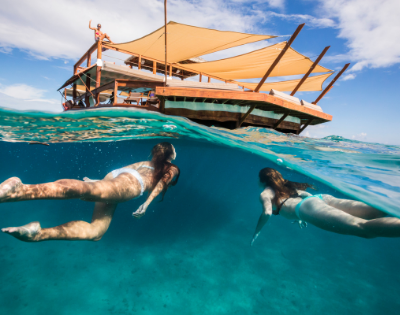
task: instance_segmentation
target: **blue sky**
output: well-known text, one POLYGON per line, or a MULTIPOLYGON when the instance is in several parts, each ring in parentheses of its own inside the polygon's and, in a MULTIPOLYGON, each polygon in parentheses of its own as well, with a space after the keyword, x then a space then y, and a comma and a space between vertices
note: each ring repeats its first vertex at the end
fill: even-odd
MULTIPOLYGON (((169 0, 169 20, 187 24, 224 30, 230 30, 263 34, 286 35, 293 33, 299 23, 307 24, 293 44, 294 49, 314 59, 325 46, 332 45, 321 64, 336 71, 349 61, 352 65, 342 78, 319 104, 325 112, 333 115, 333 122, 307 128, 303 135, 313 137, 321 137, 329 135, 340 135, 346 138, 390 144, 400 144, 397 119, 400 114, 397 92, 400 80, 400 43, 398 39, 400 32, 400 1, 396 0, 280 0, 258 1, 236 0, 232 1, 212 0, 185 1, 181 0, 169 0)), ((75 62, 93 42, 93 33, 88 28, 88 20, 93 19, 93 24, 102 23, 104 31, 108 33, 115 42, 129 41, 149 33, 163 24, 163 1, 152 0, 142 1, 90 1, 55 0, 51 1, 3 0, 0 16, 0 106, 20 109, 61 110, 60 96, 57 90, 72 73, 72 67, 75 62)), ((266 46, 288 38, 283 37, 277 39, 240 47, 204 57, 209 60, 230 56, 266 46)), ((295 95, 311 102, 318 96, 318 92, 312 93, 303 92, 295 95)), ((109 60, 115 61, 125 57, 108 52, 109 60)))

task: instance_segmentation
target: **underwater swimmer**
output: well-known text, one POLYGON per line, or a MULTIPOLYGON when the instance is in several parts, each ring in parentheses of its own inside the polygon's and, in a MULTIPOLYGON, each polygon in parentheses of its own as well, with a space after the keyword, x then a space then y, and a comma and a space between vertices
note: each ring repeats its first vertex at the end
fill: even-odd
POLYGON ((123 202, 139 197, 145 192, 149 192, 148 198, 132 216, 139 218, 143 216, 152 200, 161 193, 165 193, 167 189, 177 183, 180 172, 177 166, 170 162, 176 158, 175 148, 170 143, 164 142, 154 146, 151 152, 152 157, 151 161, 139 162, 111 172, 102 180, 95 181, 91 180, 84 181, 65 179, 50 183, 33 185, 23 185, 19 178, 14 177, 7 180, 0 185, 0 202, 9 202, 44 199, 78 199, 95 202, 94 210, 91 223, 83 221, 72 221, 56 227, 42 229, 39 222, 33 222, 21 227, 14 227, 5 228, 1 230, 23 241, 32 242, 51 240, 85 240, 96 241, 100 240, 110 225, 113 215, 118 203, 123 202))
POLYGON ((386 214, 359 201, 339 199, 329 195, 312 195, 304 190, 308 188, 316 189, 307 183, 298 183, 285 180, 279 172, 271 168, 265 168, 260 171, 259 176, 260 182, 263 186, 264 190, 261 194, 260 198, 263 206, 263 210, 258 222, 253 238, 252 245, 260 233, 261 230, 272 214, 276 215, 280 214, 284 217, 290 220, 295 220, 299 222, 300 227, 306 226, 308 222, 322 229, 340 234, 357 236, 364 238, 387 237, 400 237, 400 219, 392 217, 387 217, 386 214))

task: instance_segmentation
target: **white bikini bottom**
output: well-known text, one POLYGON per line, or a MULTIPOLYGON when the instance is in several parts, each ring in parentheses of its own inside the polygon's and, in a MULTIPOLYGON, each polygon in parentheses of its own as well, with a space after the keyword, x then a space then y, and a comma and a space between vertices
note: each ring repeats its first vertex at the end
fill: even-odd
POLYGON ((114 170, 111 172, 114 178, 123 173, 129 173, 135 177, 139 182, 141 186, 141 192, 140 196, 142 196, 144 192, 145 189, 143 180, 139 172, 133 169, 127 168, 122 168, 114 170))

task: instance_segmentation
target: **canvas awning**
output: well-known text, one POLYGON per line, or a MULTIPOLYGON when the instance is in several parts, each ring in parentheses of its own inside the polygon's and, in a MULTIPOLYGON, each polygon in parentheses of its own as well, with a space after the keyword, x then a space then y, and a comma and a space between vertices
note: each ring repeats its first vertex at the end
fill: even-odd
MULTIPOLYGON (((230 80, 243 79, 262 78, 270 66, 275 60, 287 43, 285 41, 280 43, 241 55, 224 59, 214 61, 192 64, 188 64, 182 65, 184 68, 215 76, 223 79, 230 80)), ((270 77, 296 75, 305 74, 309 69, 313 63, 311 59, 299 53, 290 47, 270 75, 270 77)), ((317 65, 312 73, 318 73, 331 71, 330 69, 317 65)))
MULTIPOLYGON (((168 34, 167 39, 168 43, 168 62, 174 63, 196 57, 222 50, 246 44, 277 37, 270 35, 259 35, 227 31, 222 31, 192 26, 178 23, 172 21, 168 23, 167 30, 168 34)), ((103 42, 105 47, 109 46, 127 51, 135 54, 139 54, 147 57, 159 60, 165 60, 165 50, 164 27, 161 27, 152 33, 141 38, 130 42, 117 44, 110 44, 103 42)))
MULTIPOLYGON (((329 78, 333 73, 326 73, 328 74, 319 75, 311 77, 308 77, 298 90, 299 91, 322 91, 322 86, 325 80, 329 78)), ((295 79, 297 80, 279 81, 281 82, 264 83, 259 91, 269 91, 272 89, 280 91, 289 91, 289 92, 293 91, 301 79, 295 79)), ((258 84, 259 83, 236 82, 239 85, 254 91, 258 84)))

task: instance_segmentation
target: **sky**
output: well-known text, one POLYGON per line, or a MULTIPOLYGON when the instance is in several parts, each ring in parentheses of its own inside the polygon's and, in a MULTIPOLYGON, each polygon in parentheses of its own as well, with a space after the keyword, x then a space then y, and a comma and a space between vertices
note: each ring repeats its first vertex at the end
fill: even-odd
MULTIPOLYGON (((333 135, 364 141, 400 145, 397 117, 400 113, 398 92, 400 79, 400 18, 400 1, 396 0, 252 0, 168 0, 168 20, 203 27, 260 34, 279 35, 283 37, 231 49, 205 56, 206 61, 224 58, 270 45, 289 38, 299 24, 307 23, 291 47, 314 60, 327 45, 332 46, 319 64, 337 71, 347 63, 351 62, 350 67, 327 95, 318 103, 325 112, 333 116, 332 122, 307 128, 301 135, 311 137, 322 137, 333 135)), ((114 42, 126 42, 148 34, 163 25, 164 1, 155 0, 137 1, 73 0, 2 0, 0 11, 0 106, 21 110, 61 111, 61 97, 57 90, 73 73, 73 65, 93 43, 93 32, 88 27, 89 20, 93 20, 92 24, 102 23, 102 28, 114 42)), ((121 64, 127 56, 108 51, 103 54, 104 59, 121 64)), ((295 96, 310 102, 315 100, 320 92, 300 92, 295 96)))

